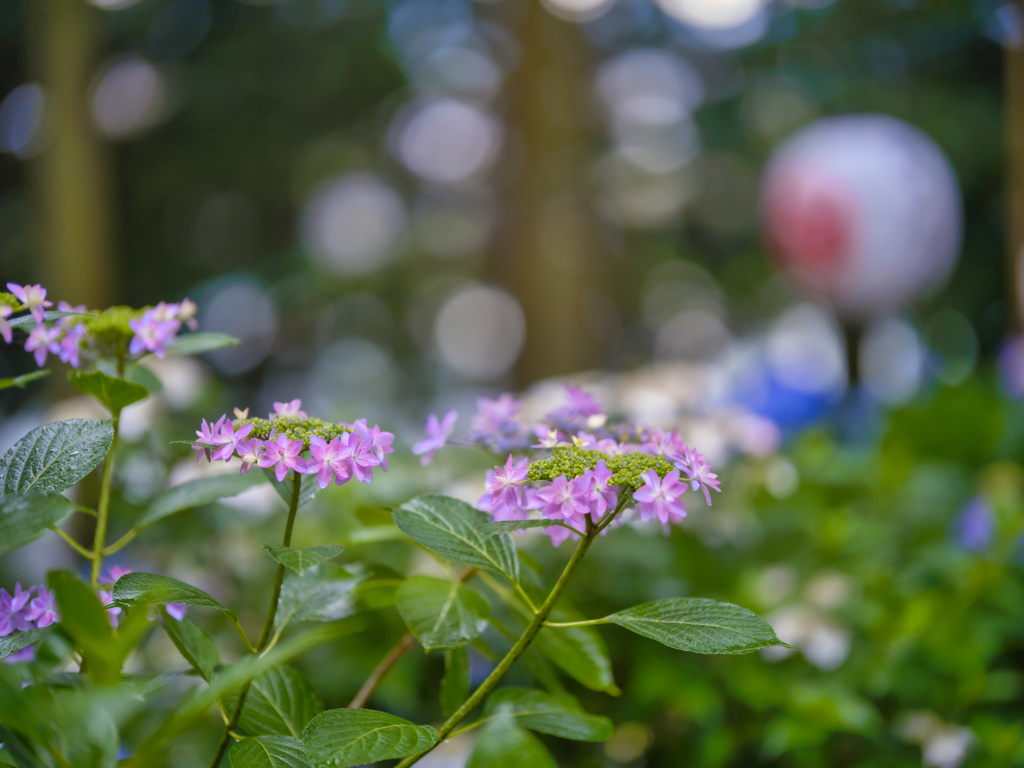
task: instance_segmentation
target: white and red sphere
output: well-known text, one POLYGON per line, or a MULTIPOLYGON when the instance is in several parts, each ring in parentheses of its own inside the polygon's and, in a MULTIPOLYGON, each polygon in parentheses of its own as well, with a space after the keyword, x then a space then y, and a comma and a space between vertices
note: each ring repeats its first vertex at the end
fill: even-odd
POLYGON ((921 131, 897 119, 879 115, 860 115, 824 119, 807 128, 775 150, 762 181, 762 222, 768 246, 781 269, 801 290, 831 303, 838 313, 848 320, 863 321, 891 314, 943 279, 953 267, 960 247, 962 220, 960 192, 952 167, 938 146, 921 131))

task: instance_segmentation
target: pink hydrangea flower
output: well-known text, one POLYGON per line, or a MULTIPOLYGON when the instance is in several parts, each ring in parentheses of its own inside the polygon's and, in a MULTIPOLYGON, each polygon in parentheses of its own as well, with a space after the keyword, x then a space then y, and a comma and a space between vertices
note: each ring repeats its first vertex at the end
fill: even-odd
POLYGON ((545 504, 541 510, 543 516, 554 519, 572 520, 576 518, 581 518, 590 513, 591 509, 588 499, 590 481, 581 477, 570 481, 564 476, 559 476, 548 486, 538 489, 537 496, 545 504))
POLYGON ((276 479, 280 482, 284 480, 289 469, 299 473, 306 473, 308 470, 305 462, 300 455, 303 449, 303 440, 290 441, 286 435, 277 435, 276 441, 268 441, 265 445, 264 452, 258 457, 257 464, 262 468, 274 467, 276 479))
POLYGON ((283 417, 308 418, 307 414, 301 409, 301 399, 295 399, 287 403, 279 402, 273 402, 274 412, 268 415, 268 419, 272 420, 276 418, 283 417))
POLYGON ((236 429, 233 421, 229 420, 224 416, 217 433, 212 436, 212 441, 216 448, 212 454, 212 460, 216 461, 220 460, 229 461, 234 454, 239 442, 247 438, 253 428, 253 424, 248 424, 236 429))
POLYGON ((525 456, 515 459, 510 453, 504 467, 495 466, 492 478, 487 487, 487 491, 491 493, 491 507, 502 504, 516 510, 520 505, 520 495, 517 485, 526 481, 528 473, 529 463, 525 456))
POLYGON ((60 334, 60 330, 56 327, 48 328, 37 317, 37 324, 29 333, 25 345, 25 350, 33 353, 37 365, 41 367, 45 364, 48 353, 59 354, 60 348, 57 342, 57 338, 60 334))
POLYGON ((373 453, 370 446, 355 431, 343 435, 339 438, 344 456, 348 459, 352 475, 361 482, 368 483, 372 481, 372 469, 382 463, 373 453))
POLYGON ((712 505, 709 489, 721 493, 720 484, 717 474, 711 471, 711 468, 704 455, 690 448, 686 448, 681 455, 670 456, 676 467, 686 473, 692 490, 702 490, 708 505, 712 505))
POLYGON ((34 622, 37 628, 44 628, 58 622, 60 618, 56 605, 54 592, 40 586, 36 597, 32 598, 28 605, 25 617, 30 621, 34 622))
POLYGON ((458 416, 456 410, 449 410, 440 422, 435 414, 431 413, 428 417, 425 428, 427 436, 412 447, 413 454, 421 456, 421 463, 424 467, 429 464, 438 450, 445 445, 454 428, 458 416))
POLYGON ((237 455, 242 460, 242 465, 240 470, 241 474, 246 474, 257 464, 259 457, 263 451, 265 446, 264 441, 256 438, 251 439, 238 442, 236 446, 237 455))
POLYGON ((686 515, 686 509, 680 498, 687 489, 687 485, 679 481, 679 469, 674 469, 662 479, 652 468, 641 474, 645 484, 634 493, 633 498, 638 502, 641 520, 648 521, 656 517, 663 524, 681 520, 686 515))
POLYGON ((317 474, 318 483, 321 489, 325 488, 333 481, 340 486, 347 482, 351 476, 351 469, 346 450, 339 438, 332 439, 329 443, 319 436, 311 436, 309 450, 312 457, 306 461, 307 471, 311 474, 317 474))
POLYGON ((2 337, 7 344, 12 343, 13 335, 11 327, 7 321, 7 319, 13 312, 13 308, 3 304, 0 308, 0 337, 2 337))
POLYGON ((45 309, 52 306, 52 302, 45 299, 48 291, 39 284, 23 286, 9 281, 6 288, 23 304, 24 308, 29 310, 39 323, 43 321, 45 309))
POLYGON ((191 447, 198 452, 197 459, 197 463, 201 461, 204 457, 209 461, 211 458, 212 450, 215 445, 215 438, 221 427, 226 419, 226 415, 222 415, 215 423, 209 423, 203 418, 200 430, 196 430, 197 437, 196 444, 191 447))

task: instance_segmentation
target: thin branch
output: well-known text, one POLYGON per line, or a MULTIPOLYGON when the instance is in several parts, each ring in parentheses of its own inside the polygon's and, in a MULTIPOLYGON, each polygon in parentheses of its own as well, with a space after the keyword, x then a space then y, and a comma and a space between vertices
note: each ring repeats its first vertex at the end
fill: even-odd
POLYGON ((348 708, 362 708, 373 694, 386 675, 415 643, 415 636, 410 632, 406 632, 378 664, 364 683, 348 706, 348 708))
POLYGON ((74 549, 81 555, 88 560, 92 560, 94 554, 79 543, 64 530, 56 526, 51 526, 50 529, 59 535, 74 549))

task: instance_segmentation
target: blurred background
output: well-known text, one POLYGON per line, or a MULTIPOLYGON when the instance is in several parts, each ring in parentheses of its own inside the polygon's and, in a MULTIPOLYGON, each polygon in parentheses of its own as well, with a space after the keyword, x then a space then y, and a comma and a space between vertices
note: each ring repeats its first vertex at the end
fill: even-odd
MULTIPOLYGON (((622 698, 572 689, 621 725, 608 745, 555 745, 562 765, 867 766, 1024 765, 1021 501, 1024 496, 1024 343, 1018 342, 1024 278, 1024 7, 1004 0, 0 0, 0 278, 45 284, 52 299, 97 307, 195 299, 202 328, 239 336, 239 348, 160 364, 162 398, 129 418, 119 504, 124 521, 156 490, 187 475, 176 440, 202 416, 298 397, 317 416, 378 421, 409 448, 429 410, 470 407, 477 395, 524 389, 545 405, 565 376, 589 386, 617 413, 665 426, 682 423, 688 439, 717 462, 725 492, 683 532, 625 531, 590 563, 574 600, 587 615, 666 595, 698 594, 736 601, 767 615, 798 655, 723 661, 680 657, 608 633, 622 698)), ((149 561, 244 601, 248 583, 268 578, 257 545, 276 536, 267 508, 254 502, 182 516, 175 553, 144 537, 149 561), (251 532, 228 522, 240 513, 254 518, 251 532)), ((386 528, 370 511, 428 486, 476 500, 484 456, 421 470, 409 459, 388 485, 324 496, 306 531, 361 547, 359 558, 394 568, 410 559, 358 530, 386 528)), ((378 705, 420 721, 435 716, 436 659, 411 654, 380 691, 378 705)), ((3 448, 35 425, 75 411, 55 375, 49 385, 0 395, 3 448)), ((32 579, 68 554, 47 540, 1 566, 7 576, 32 579)), ((356 670, 317 673, 334 707, 359 686, 356 670)), ((392 636, 349 639, 348 658, 372 665, 392 636)), ((30 356, 11 346, 0 357, 0 378, 33 370, 30 356)), ((537 543, 537 559, 553 568, 560 554, 537 543)))

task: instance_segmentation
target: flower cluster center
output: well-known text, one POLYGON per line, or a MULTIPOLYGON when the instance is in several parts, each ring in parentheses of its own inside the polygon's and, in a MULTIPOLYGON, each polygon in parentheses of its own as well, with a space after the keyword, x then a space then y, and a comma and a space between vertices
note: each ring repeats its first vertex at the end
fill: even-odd
POLYGON ((630 453, 611 455, 602 451, 583 449, 576 447, 561 447, 555 449, 550 457, 531 463, 528 472, 528 480, 533 481, 552 481, 561 475, 570 480, 582 476, 586 470, 593 470, 602 459, 613 475, 608 484, 638 490, 644 483, 642 473, 652 469, 662 478, 675 468, 671 462, 663 456, 643 453, 630 453))

